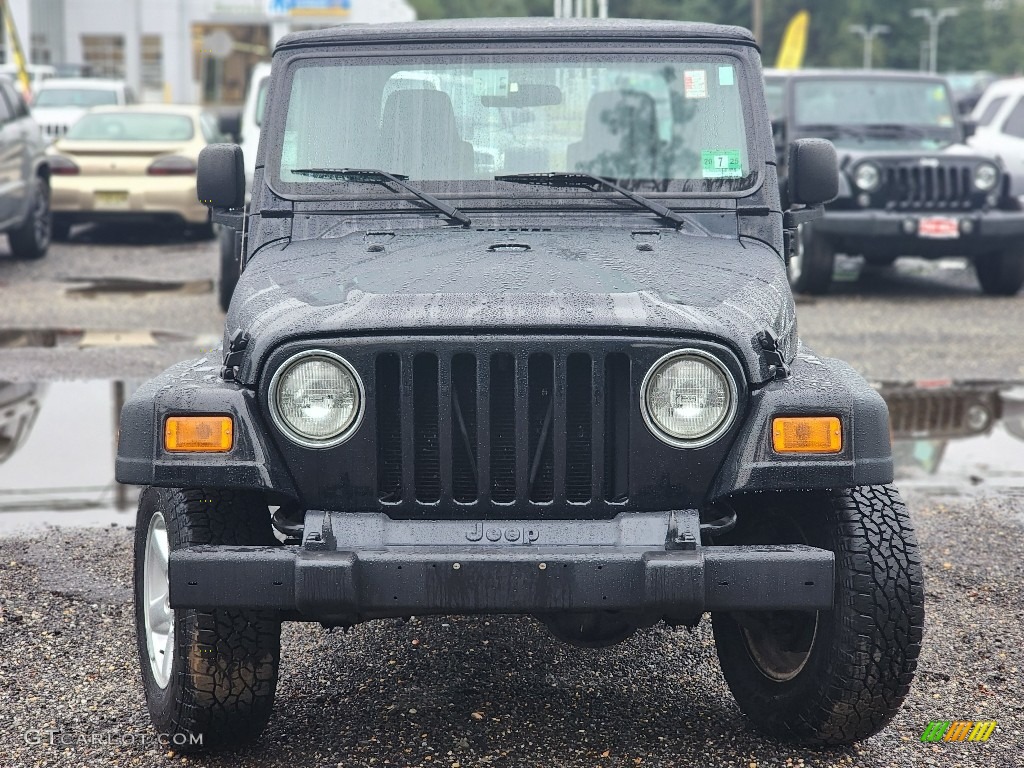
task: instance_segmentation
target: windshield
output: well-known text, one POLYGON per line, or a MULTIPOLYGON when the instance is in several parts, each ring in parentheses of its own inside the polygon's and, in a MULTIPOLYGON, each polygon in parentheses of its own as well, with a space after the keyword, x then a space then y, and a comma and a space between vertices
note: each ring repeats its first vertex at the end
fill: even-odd
POLYGON ((496 56, 448 56, 411 61, 406 57, 389 62, 357 60, 302 63, 294 69, 283 136, 270 151, 279 157, 278 178, 300 192, 336 187, 343 181, 326 182, 293 171, 305 169, 378 169, 420 180, 493 183, 495 174, 581 172, 600 175, 636 187, 670 188, 701 189, 741 189, 750 185, 752 175, 738 61, 728 56, 693 58, 612 58, 566 61, 566 56, 542 60, 504 60, 496 56))
POLYGON ((794 89, 794 107, 796 130, 824 135, 838 145, 885 144, 937 146, 958 140, 954 109, 945 83, 930 80, 866 79, 814 79, 796 81, 794 89))
POLYGON ((112 90, 91 89, 53 88, 44 88, 38 92, 34 100, 34 107, 77 107, 88 108, 101 105, 114 105, 118 102, 116 92, 112 90))
POLYGON ((124 141, 188 141, 193 137, 194 129, 193 120, 189 117, 182 115, 134 112, 130 113, 106 112, 86 114, 75 123, 64 137, 70 140, 124 141))

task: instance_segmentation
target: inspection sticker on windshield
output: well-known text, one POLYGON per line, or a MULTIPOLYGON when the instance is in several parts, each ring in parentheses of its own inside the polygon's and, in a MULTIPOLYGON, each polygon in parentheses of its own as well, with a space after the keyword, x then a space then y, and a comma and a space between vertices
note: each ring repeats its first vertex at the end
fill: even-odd
POLYGON ((735 84, 734 70, 732 66, 719 66, 719 84, 722 86, 731 86, 735 84))
POLYGON ((701 155, 702 172, 703 178, 738 178, 743 176, 741 154, 740 150, 702 150, 701 155))
POLYGON ((707 74, 706 70, 684 70, 684 94, 686 98, 708 98, 708 91, 707 74))

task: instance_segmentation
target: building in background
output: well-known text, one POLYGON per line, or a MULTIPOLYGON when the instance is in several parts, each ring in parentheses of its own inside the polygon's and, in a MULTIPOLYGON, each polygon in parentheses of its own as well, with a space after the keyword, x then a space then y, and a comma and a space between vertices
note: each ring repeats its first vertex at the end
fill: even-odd
MULTIPOLYGON (((55 66, 61 74, 83 74, 127 80, 143 100, 226 105, 242 103, 249 71, 256 62, 268 59, 275 41, 288 32, 347 23, 373 23, 415 20, 415 12, 405 0, 7 0, 30 62, 55 66)), ((10 47, 5 35, 2 61, 8 61, 10 47)))

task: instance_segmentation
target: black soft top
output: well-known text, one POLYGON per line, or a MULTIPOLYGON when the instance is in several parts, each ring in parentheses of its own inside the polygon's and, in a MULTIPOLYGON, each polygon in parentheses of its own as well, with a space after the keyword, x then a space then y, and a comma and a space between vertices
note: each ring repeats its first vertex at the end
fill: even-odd
POLYGON ((705 42, 724 42, 757 47, 750 30, 741 27, 692 22, 620 19, 603 20, 593 19, 562 19, 534 17, 501 19, 467 19, 408 22, 372 25, 350 24, 289 34, 281 38, 274 50, 341 45, 376 44, 394 42, 428 42, 466 41, 481 42, 545 40, 613 40, 705 42))

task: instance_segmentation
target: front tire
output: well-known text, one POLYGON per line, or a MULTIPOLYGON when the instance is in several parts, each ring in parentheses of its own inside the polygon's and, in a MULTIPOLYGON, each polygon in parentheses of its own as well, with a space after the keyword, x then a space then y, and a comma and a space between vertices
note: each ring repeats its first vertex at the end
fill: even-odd
POLYGON ((811 225, 804 224, 799 227, 791 256, 788 265, 788 273, 791 286, 794 292, 818 295, 827 293, 831 287, 835 263, 836 250, 824 236, 815 232, 811 225))
POLYGON ((723 674, 741 710, 760 729, 773 737, 810 744, 845 745, 874 735, 893 718, 910 688, 921 646, 924 618, 923 576, 918 547, 906 508, 895 488, 887 485, 786 496, 775 507, 752 510, 730 538, 730 543, 805 543, 835 552, 836 585, 833 610, 817 612, 754 612, 742 614, 718 613, 713 615, 714 636, 723 674))
POLYGON ((998 296, 1015 296, 1024 284, 1024 254, 1016 250, 1007 250, 996 253, 984 255, 974 261, 975 270, 984 294, 998 296))
POLYGON ((170 609, 167 597, 167 559, 170 551, 198 544, 276 545, 266 507, 257 494, 233 491, 146 488, 141 495, 135 537, 135 613, 138 651, 145 693, 154 728, 169 739, 168 745, 177 751, 193 751, 252 743, 260 736, 269 718, 275 693, 280 653, 280 620, 273 611, 170 609))
POLYGON ((51 195, 49 183, 45 178, 37 177, 33 188, 29 214, 22 224, 8 232, 8 239, 12 253, 17 259, 32 260, 39 259, 45 255, 51 242, 52 224, 52 213, 50 205, 51 195))

